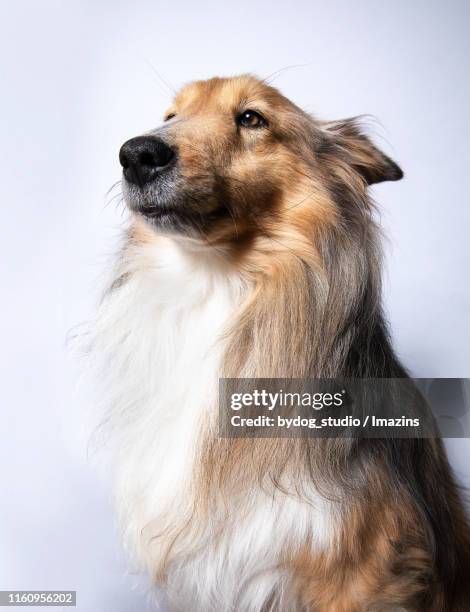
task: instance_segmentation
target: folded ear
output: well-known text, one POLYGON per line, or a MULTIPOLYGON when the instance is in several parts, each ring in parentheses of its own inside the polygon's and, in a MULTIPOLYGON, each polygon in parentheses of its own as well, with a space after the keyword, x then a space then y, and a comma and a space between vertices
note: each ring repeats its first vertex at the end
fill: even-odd
POLYGON ((403 172, 397 164, 375 146, 363 132, 357 118, 353 118, 324 124, 325 144, 327 153, 338 156, 353 167, 365 180, 369 185, 389 180, 394 181, 403 178, 403 172))

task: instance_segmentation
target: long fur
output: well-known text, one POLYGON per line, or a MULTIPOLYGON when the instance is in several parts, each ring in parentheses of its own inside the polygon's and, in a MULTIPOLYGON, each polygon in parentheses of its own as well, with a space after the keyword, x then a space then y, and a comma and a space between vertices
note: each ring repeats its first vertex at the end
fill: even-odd
MULTIPOLYGON (((179 177, 164 190, 178 192, 176 206, 185 207, 173 227, 135 209, 112 281, 101 306, 93 332, 92 355, 109 408, 108 421, 116 441, 117 500, 123 535, 135 560, 167 592, 173 610, 356 612, 394 610, 456 612, 470 609, 470 533, 458 491, 439 439, 226 439, 217 435, 217 384, 219 377, 317 377, 398 378, 408 376, 392 351, 381 307, 379 238, 368 188, 371 183, 402 178, 401 169, 370 142, 356 120, 327 123, 310 117, 262 81, 248 76, 191 83, 176 97, 167 126, 154 133, 178 149, 179 177), (231 118, 242 106, 259 109, 268 118, 269 128, 242 134, 231 118)), ((127 185, 127 198, 140 206, 149 193, 127 185)))

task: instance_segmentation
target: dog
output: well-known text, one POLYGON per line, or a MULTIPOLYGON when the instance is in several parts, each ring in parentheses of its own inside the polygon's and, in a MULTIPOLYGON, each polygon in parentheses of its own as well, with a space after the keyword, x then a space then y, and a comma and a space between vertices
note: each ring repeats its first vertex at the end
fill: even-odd
POLYGON ((470 610, 470 531, 462 502, 440 439, 393 439, 229 438, 218 435, 217 385, 220 378, 407 378, 407 373, 393 352, 381 307, 380 247, 369 185, 403 178, 400 167, 372 143, 357 119, 326 122, 310 116, 265 82, 248 74, 234 78, 214 78, 189 84, 178 93, 160 128, 125 142, 118 155, 123 169, 123 193, 131 221, 94 325, 91 348, 96 372, 110 410, 106 418, 116 444, 116 500, 122 533, 132 559, 167 594, 171 610, 255 612, 272 611, 350 612, 399 610, 437 612, 470 610))

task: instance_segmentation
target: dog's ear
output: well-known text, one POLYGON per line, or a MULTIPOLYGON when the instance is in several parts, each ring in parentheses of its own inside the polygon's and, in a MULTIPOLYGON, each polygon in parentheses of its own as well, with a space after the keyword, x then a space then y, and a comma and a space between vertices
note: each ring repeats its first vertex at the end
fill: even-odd
POLYGON ((336 156, 353 167, 365 180, 368 185, 385 181, 395 181, 403 178, 403 170, 391 159, 377 148, 364 133, 361 128, 360 123, 354 118, 323 124, 324 143, 320 147, 320 153, 323 147, 327 154, 336 156))

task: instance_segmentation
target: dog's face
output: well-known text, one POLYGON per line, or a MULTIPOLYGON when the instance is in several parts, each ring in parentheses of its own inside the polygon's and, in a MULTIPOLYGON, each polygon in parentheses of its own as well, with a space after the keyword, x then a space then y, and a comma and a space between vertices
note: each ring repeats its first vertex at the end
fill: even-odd
POLYGON ((226 79, 217 78, 193 83, 182 89, 167 112, 163 126, 145 135, 127 141, 121 148, 120 159, 123 169, 125 198, 131 210, 144 218, 156 231, 181 234, 206 241, 229 241, 259 230, 264 225, 282 217, 284 212, 298 206, 300 215, 308 196, 317 193, 319 199, 328 200, 328 165, 337 161, 340 166, 346 165, 364 180, 364 184, 399 177, 399 168, 383 155, 349 122, 327 125, 316 121, 271 87, 250 75, 226 79))

